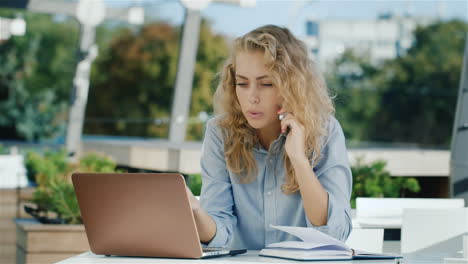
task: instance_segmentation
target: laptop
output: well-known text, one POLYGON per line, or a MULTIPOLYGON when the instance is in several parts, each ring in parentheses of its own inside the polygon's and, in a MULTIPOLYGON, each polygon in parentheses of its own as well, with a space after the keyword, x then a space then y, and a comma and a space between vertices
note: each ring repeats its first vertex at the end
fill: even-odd
POLYGON ((72 179, 91 251, 98 255, 105 255, 174 258, 206 258, 245 253, 247 249, 206 248, 202 248, 193 215, 185 188, 185 181, 182 175, 174 173, 73 173, 72 179))

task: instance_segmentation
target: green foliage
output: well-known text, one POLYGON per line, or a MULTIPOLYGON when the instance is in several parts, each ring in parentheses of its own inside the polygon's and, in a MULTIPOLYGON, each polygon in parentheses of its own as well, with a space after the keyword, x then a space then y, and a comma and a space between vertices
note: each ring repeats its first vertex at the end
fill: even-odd
MULTIPOLYGON (((366 55, 347 51, 328 68, 327 82, 336 94, 337 117, 341 123, 348 141, 416 142, 423 146, 448 146, 451 136, 467 26, 465 21, 438 21, 431 25, 418 28, 414 33, 415 41, 406 54, 378 65, 372 64, 366 55)), ((92 68, 90 93, 86 115, 85 133, 96 134, 167 138, 168 127, 179 52, 180 28, 164 23, 148 24, 139 29, 114 25, 104 24, 97 29, 97 39, 100 49, 100 53, 92 68)), ((79 27, 75 19, 26 12, 22 12, 27 24, 26 36, 14 37, 0 44, 0 137, 38 141, 63 135, 68 105, 76 63, 76 52, 79 34, 79 27)), ((212 113, 212 96, 216 86, 216 75, 228 53, 228 47, 224 37, 213 32, 209 22, 204 20, 201 25, 190 111, 190 117, 195 119, 200 111, 212 113)), ((198 140, 202 138, 203 124, 192 122, 187 129, 187 140, 198 140)), ((13 17, 20 11, 0 8, 1 17, 13 17)))
POLYGON ((80 163, 80 171, 87 172, 102 172, 104 173, 115 172, 116 163, 111 159, 107 157, 100 154, 94 153, 90 153, 81 158, 80 163))
MULTIPOLYGON (((0 118, 0 138, 25 139, 29 141, 40 141, 65 135, 65 125, 67 117, 67 109, 72 87, 72 81, 74 77, 76 65, 76 55, 79 33, 79 26, 76 20, 72 18, 46 15, 28 12, 22 13, 27 25, 27 30, 25 36, 12 37, 6 41, 0 43, 0 110, 2 114, 0 118)), ((102 26, 97 28, 97 43, 105 46, 109 41, 110 35, 115 32, 108 27, 102 26)), ((14 17, 19 10, 0 9, 0 17, 14 17)))
POLYGON ((380 107, 373 119, 372 140, 379 141, 416 142, 428 146, 449 146, 451 138, 462 63, 466 32, 468 31, 468 25, 461 21, 451 21, 447 22, 440 22, 424 27, 417 28, 415 32, 415 42, 406 55, 383 64, 380 75, 376 83, 379 88, 380 98, 379 102, 380 107))
POLYGON ((379 95, 375 86, 372 80, 377 73, 377 69, 371 64, 369 57, 364 54, 357 54, 352 50, 346 50, 329 68, 325 75, 328 86, 333 89, 332 95, 336 95, 335 100, 336 116, 343 128, 346 137, 348 141, 357 141, 369 138, 369 134, 371 123, 370 121, 375 115, 379 109, 379 95))
MULTIPOLYGON (((125 28, 117 32, 107 48, 103 48, 92 69, 90 93, 86 116, 85 133, 94 134, 167 138, 169 130, 169 119, 171 110, 177 70, 180 36, 179 28, 165 23, 153 23, 143 26, 140 30, 134 31, 125 28)), ((212 112, 212 96, 214 92, 213 82, 215 75, 228 52, 224 38, 211 32, 209 23, 203 20, 200 31, 200 37, 194 76, 190 116, 197 116, 200 111, 212 112)), ((187 140, 202 139, 203 124, 189 124, 187 140)))
POLYGON ((65 102, 57 102, 55 94, 52 90, 47 90, 32 94, 24 88, 24 86, 19 84, 10 86, 10 94, 8 99, 4 101, 0 101, 0 112, 4 113, 0 118, 0 126, 8 127, 13 126, 19 136, 29 141, 39 141, 62 135, 65 130, 66 110, 66 106, 65 102))
POLYGON ((385 169, 386 163, 385 161, 381 160, 374 161, 368 164, 364 163, 362 157, 357 159, 355 164, 351 167, 353 178, 353 187, 351 199, 351 206, 355 209, 356 197, 404 197, 407 191, 415 193, 420 192, 420 186, 417 180, 411 177, 391 177, 390 173, 385 169))
MULTIPOLYGON (((48 15, 42 15, 26 12, 22 14, 27 22, 27 30, 25 36, 13 37, 6 41, 0 43, 0 110, 2 114, 0 118, 0 136, 4 138, 25 139, 31 141, 36 141, 56 137, 64 134, 64 123, 67 117, 66 108, 72 85, 75 63, 74 51, 76 47, 78 34, 78 24, 71 19, 67 19, 59 21, 48 15)), ((18 11, 14 11, 2 9, 0 13, 1 17, 13 17, 18 11)))
POLYGON ((84 156, 76 163, 69 163, 67 153, 64 149, 59 151, 48 151, 42 154, 34 152, 28 152, 26 156, 25 162, 28 173, 28 177, 39 185, 34 193, 32 202, 36 204, 39 211, 45 214, 54 213, 66 223, 73 224, 77 224, 82 222, 81 216, 76 197, 71 180, 71 174, 74 172, 116 172, 116 163, 108 157, 95 153, 91 153, 84 156))
MULTIPOLYGON (((216 75, 220 70, 225 60, 229 53, 229 50, 224 37, 213 33, 208 22, 204 19, 201 24, 199 46, 197 52, 197 56, 194 77, 191 103, 190 108, 190 116, 197 118, 199 113, 202 112, 213 113, 213 95, 216 89, 217 83, 216 75)), ((186 140, 203 140, 203 129, 205 124, 199 122, 197 123, 188 123, 186 140)))
POLYGON ((202 182, 201 178, 201 174, 192 174, 194 175, 189 175, 187 184, 190 189, 195 196, 199 196, 201 192, 202 182))
POLYGON ((0 155, 7 154, 9 153, 8 149, 1 144, 0 145, 0 155))
POLYGON ((159 24, 149 24, 142 27, 137 33, 127 29, 123 29, 117 33, 115 37, 97 59, 92 69, 89 101, 86 115, 89 121, 85 125, 85 133, 111 135, 167 137, 168 126, 162 126, 154 123, 153 119, 168 117, 172 100, 172 94, 176 73, 178 46, 178 33, 171 25, 161 23, 159 24), (109 122, 100 122, 100 119, 111 121, 109 122))
POLYGON ((422 146, 431 147, 448 147, 451 139, 465 40, 468 25, 462 21, 453 20, 445 22, 440 21, 428 26, 418 27, 414 33, 415 41, 406 54, 376 65, 371 64, 369 58, 365 55, 347 51, 331 65, 326 76, 328 85, 336 92, 336 107, 337 117, 342 124, 347 139, 351 141, 400 142, 417 143, 422 146))

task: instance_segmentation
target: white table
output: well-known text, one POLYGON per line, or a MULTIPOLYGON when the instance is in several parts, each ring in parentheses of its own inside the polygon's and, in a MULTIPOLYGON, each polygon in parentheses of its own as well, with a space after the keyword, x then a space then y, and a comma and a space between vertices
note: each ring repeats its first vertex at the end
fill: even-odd
POLYGON ((372 218, 368 217, 370 218, 358 218, 352 219, 352 222, 353 228, 367 228, 386 229, 401 229, 402 225, 402 218, 372 218))
MULTIPOLYGON (((343 261, 314 261, 308 262, 287 260, 283 259, 263 257, 258 256, 259 251, 254 250, 250 250, 246 253, 232 257, 223 257, 207 259, 178 259, 156 258, 121 257, 108 257, 101 255, 96 255, 91 252, 86 252, 82 254, 57 262, 59 264, 92 264, 115 263, 134 264, 143 263, 147 264, 172 263, 195 263, 199 264, 210 263, 219 263, 230 264, 247 263, 251 264, 256 263, 293 263, 330 264, 343 264, 347 263, 360 264, 395 264, 399 262, 395 260, 365 260, 343 261)), ((461 243, 460 239, 456 238, 439 245, 435 248, 431 248, 412 254, 404 255, 401 263, 408 264, 443 264, 446 257, 461 258, 462 254, 453 250, 461 243)))
POLYGON ((253 250, 249 250, 247 253, 231 257, 231 256, 206 259, 178 259, 156 258, 119 257, 108 257, 100 255, 96 255, 90 252, 87 252, 65 260, 58 262, 60 264, 90 264, 113 263, 117 264, 122 263, 128 264, 133 263, 144 263, 148 264, 169 263, 195 263, 199 264, 210 263, 221 263, 228 264, 232 263, 236 264, 241 263, 300 263, 323 264, 343 264, 347 263, 360 264, 395 264, 399 262, 392 260, 364 260, 356 261, 358 260, 350 261, 314 261, 310 262, 296 261, 258 256, 259 251, 253 250))

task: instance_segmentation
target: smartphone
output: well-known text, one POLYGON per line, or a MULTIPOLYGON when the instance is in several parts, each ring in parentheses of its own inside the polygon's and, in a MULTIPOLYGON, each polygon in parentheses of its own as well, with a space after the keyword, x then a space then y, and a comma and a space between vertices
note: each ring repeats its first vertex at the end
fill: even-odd
MULTIPOLYGON (((278 119, 281 121, 287 116, 287 112, 283 112, 285 113, 282 113, 278 115, 278 119)), ((281 133, 286 135, 288 134, 290 130, 289 125, 286 130, 286 131, 287 132, 281 133)))

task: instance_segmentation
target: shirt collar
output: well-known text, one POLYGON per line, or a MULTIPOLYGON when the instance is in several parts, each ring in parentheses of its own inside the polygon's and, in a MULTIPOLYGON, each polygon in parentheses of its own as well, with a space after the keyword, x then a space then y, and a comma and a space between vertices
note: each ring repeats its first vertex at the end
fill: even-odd
POLYGON ((283 148, 282 147, 284 144, 286 138, 286 134, 285 133, 281 133, 278 137, 278 138, 273 141, 270 146, 269 150, 264 149, 259 142, 254 147, 254 151, 257 152, 265 154, 271 153, 269 154, 276 154, 282 151, 283 148))

